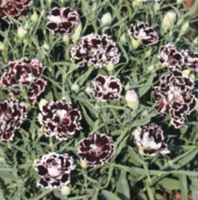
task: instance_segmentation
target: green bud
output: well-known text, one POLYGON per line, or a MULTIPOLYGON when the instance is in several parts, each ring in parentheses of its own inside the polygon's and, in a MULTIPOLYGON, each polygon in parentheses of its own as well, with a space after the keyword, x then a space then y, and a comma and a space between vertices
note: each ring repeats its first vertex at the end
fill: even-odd
POLYGON ((143 5, 143 1, 141 0, 134 0, 132 3, 133 8, 138 8, 142 6, 143 5))
POLYGON ((189 22, 187 21, 185 22, 184 23, 181 28, 180 31, 180 36, 184 35, 188 30, 189 28, 189 22))
POLYGON ((120 38, 120 40, 122 44, 126 44, 127 42, 126 35, 127 34, 123 33, 120 38))
POLYGON ((77 28, 76 26, 76 28, 73 34, 72 35, 72 39, 73 43, 76 43, 80 38, 81 33, 82 29, 82 25, 80 23, 77 28))
POLYGON ((131 38, 131 43, 133 48, 136 49, 141 45, 141 41, 136 39, 132 37, 131 38))
POLYGON ((139 104, 139 99, 137 93, 136 94, 135 90, 128 90, 125 96, 125 99, 127 103, 128 107, 133 108, 131 109, 136 110, 138 108, 139 104))
POLYGON ((184 0, 177 0, 177 3, 178 5, 183 3, 184 0))
POLYGON ((35 23, 36 23, 38 19, 38 15, 36 11, 35 10, 31 17, 31 21, 35 23))
POLYGON ((114 68, 114 65, 112 64, 108 64, 106 67, 106 69, 110 72, 112 72, 114 68))
POLYGON ((25 28, 21 27, 19 27, 17 31, 17 34, 18 38, 22 39, 26 36, 27 32, 27 30, 25 28))
POLYGON ((174 11, 169 11, 164 15, 161 26, 164 33, 165 31, 165 33, 171 30, 175 24, 177 15, 176 14, 174 11))
POLYGON ((160 9, 160 5, 157 1, 154 5, 154 10, 156 14, 160 9))
POLYGON ((70 195, 71 191, 71 188, 67 186, 63 186, 61 189, 61 193, 63 196, 67 196, 70 195))
POLYGON ((78 84, 74 83, 71 87, 72 91, 77 92, 75 93, 79 92, 79 88, 80 89, 78 84))
POLYGON ((108 13, 110 12, 106 13, 102 16, 101 21, 101 25, 104 26, 110 25, 112 21, 112 17, 110 13, 108 13))
POLYGON ((87 161, 82 159, 80 161, 80 165, 83 169, 87 169, 88 165, 87 166, 87 161))
POLYGON ((6 48, 5 47, 4 43, 0 42, 0 51, 2 51, 6 48))

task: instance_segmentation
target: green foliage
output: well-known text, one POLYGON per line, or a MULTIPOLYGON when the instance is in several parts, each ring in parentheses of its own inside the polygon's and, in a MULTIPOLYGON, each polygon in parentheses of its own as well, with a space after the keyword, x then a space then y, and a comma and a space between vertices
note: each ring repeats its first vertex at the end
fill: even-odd
MULTIPOLYGON (((82 113, 84 121, 84 128, 77 137, 64 142, 60 142, 53 139, 43 139, 37 117, 38 113, 38 103, 32 108, 27 121, 17 133, 13 141, 9 143, 0 142, 0 200, 53 200, 57 199, 66 200, 163 200, 163 191, 170 193, 174 190, 180 190, 183 199, 187 199, 188 193, 192 192, 193 200, 198 200, 198 188, 197 134, 198 126, 196 122, 197 116, 195 115, 185 132, 180 131, 176 133, 169 126, 168 121, 164 121, 167 140, 170 144, 171 154, 164 157, 147 158, 139 155, 132 141, 132 131, 139 126, 147 124, 154 119, 158 122, 157 116, 150 93, 156 74, 162 69, 159 63, 158 52, 160 46, 168 42, 174 42, 181 46, 189 46, 193 49, 198 50, 197 46, 185 35, 180 36, 180 29, 184 20, 190 21, 190 16, 184 16, 184 11, 182 6, 174 1, 159 1, 160 10, 155 10, 152 2, 134 8, 133 0, 57 0, 51 4, 49 0, 34 0, 26 16, 18 19, 11 19, 8 28, 0 31, 0 35, 4 38, 2 42, 4 47, 0 54, 0 68, 2 72, 9 60, 18 59, 25 57, 40 59, 44 66, 44 77, 48 82, 47 89, 41 98, 58 100, 64 98, 78 106, 82 113), (76 153, 76 145, 83 137, 94 131, 106 132, 113 137, 116 147, 116 153, 112 162, 100 168, 94 169, 82 169, 78 160, 77 169, 74 174, 74 180, 71 185, 71 195, 63 196, 59 190, 48 190, 37 187, 36 183, 38 176, 34 169, 34 160, 46 153, 53 151, 60 153, 67 152, 76 153), (52 35, 46 30, 47 13, 54 4, 69 6, 79 9, 83 19, 81 36, 94 32, 106 32, 112 36, 119 46, 122 54, 121 62, 113 70, 88 68, 81 70, 71 62, 69 50, 74 43, 71 38, 66 42, 61 35, 52 35), (140 107, 134 111, 128 108, 124 98, 119 102, 113 102, 101 103, 89 98, 85 91, 86 86, 96 73, 107 74, 112 74, 120 78, 121 82, 128 87, 136 90, 140 98, 140 107), (140 48, 134 49, 127 34, 127 30, 130 23, 140 20, 147 21, 157 26, 161 32, 160 24, 167 9, 172 9, 181 16, 181 17, 170 32, 160 36, 160 42, 153 47, 140 48), (111 12, 113 24, 102 26, 100 20, 105 12, 111 12), (21 40, 16 34, 19 27, 27 29, 27 35, 21 40), (38 18, 35 22, 30 19, 34 12, 38 13, 38 18), (74 84, 78 85, 79 91, 72 90, 74 84), (175 137, 179 143, 175 143, 175 137)), ((0 99, 7 98, 4 91, 0 89, 0 99)))

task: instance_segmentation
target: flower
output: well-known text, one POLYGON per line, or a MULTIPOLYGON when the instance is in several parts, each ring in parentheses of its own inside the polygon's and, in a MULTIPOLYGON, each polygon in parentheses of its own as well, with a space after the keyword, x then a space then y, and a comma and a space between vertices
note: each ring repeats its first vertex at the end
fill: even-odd
POLYGON ((59 7, 54 7, 50 12, 48 16, 47 28, 53 33, 69 34, 73 33, 76 28, 80 23, 80 17, 77 11, 71 8, 67 7, 57 8, 59 7))
POLYGON ((14 17, 18 17, 24 14, 25 14, 25 13, 30 5, 31 1, 32 0, 2 0, 0 3, 0 17, 9 16, 14 17))
POLYGON ((28 96, 29 100, 33 103, 35 103, 37 99, 45 89, 46 85, 47 84, 45 80, 41 78, 42 68, 42 64, 38 61, 40 60, 34 59, 30 60, 25 58, 21 58, 23 59, 8 62, 9 68, 6 72, 4 72, 0 79, 0 86, 10 89, 12 94, 17 95, 21 94, 20 93, 20 87, 22 86, 27 88, 28 90, 28 96))
POLYGON ((93 98, 95 98, 100 101, 115 100, 116 100, 120 99, 122 90, 122 85, 119 79, 115 78, 116 77, 110 76, 99 75, 92 81, 91 82, 88 92, 89 93, 95 97, 93 98))
POLYGON ((88 137, 81 140, 78 147, 78 154, 81 159, 86 161, 88 166, 94 167, 97 166, 102 165, 107 162, 112 158, 114 151, 114 147, 113 143, 112 138, 104 134, 100 134, 92 133, 92 134, 88 136, 88 137))
POLYGON ((45 135, 49 137, 55 136, 58 140, 65 140, 69 138, 70 138, 76 134, 76 132, 82 129, 81 124, 80 126, 81 115, 80 111, 78 109, 74 108, 69 104, 62 100, 58 100, 60 101, 54 101, 44 102, 40 107, 39 121, 41 125, 45 135))
POLYGON ((182 70, 189 69, 193 71, 198 71, 198 52, 194 52, 190 50, 186 49, 185 50, 183 49, 179 51, 173 44, 172 44, 169 43, 162 47, 161 47, 159 55, 160 59, 160 61, 164 66, 169 68, 171 70, 182 70))
POLYGON ((74 62, 80 65, 81 66, 92 65, 96 67, 97 68, 101 68, 110 64, 116 64, 118 63, 120 59, 120 55, 118 47, 117 47, 115 42, 111 39, 111 37, 105 34, 101 35, 97 34, 90 34, 86 36, 85 36, 80 39, 79 43, 71 48, 71 56, 74 62))
POLYGON ((184 58, 184 67, 191 69, 192 71, 196 71, 197 73, 198 69, 198 52, 194 52, 190 50, 182 50, 181 52, 184 58))
POLYGON ((154 28, 150 26, 146 23, 142 22, 139 22, 135 24, 131 24, 129 30, 128 29, 129 37, 130 35, 133 39, 134 38, 139 41, 143 43, 141 44, 147 45, 151 45, 155 44, 159 41, 159 37, 158 33, 154 30, 154 28))
POLYGON ((185 121, 185 117, 190 114, 193 110, 195 110, 197 103, 197 90, 193 82, 190 78, 186 77, 184 77, 180 71, 176 71, 172 72, 168 72, 160 76, 157 83, 154 85, 153 90, 153 95, 155 99, 156 109, 161 113, 168 113, 171 119, 171 124, 176 128, 180 128, 184 125, 185 121))
POLYGON ((150 123, 142 127, 137 128, 133 133, 134 139, 134 141, 138 148, 139 153, 143 155, 154 156, 158 155, 159 154, 163 155, 169 153, 169 151, 165 142, 164 133, 160 126, 154 123, 150 123))
POLYGON ((160 61, 164 66, 169 68, 170 69, 174 69, 172 70, 179 68, 177 69, 182 69, 182 67, 184 64, 184 58, 181 52, 177 50, 177 49, 173 44, 169 43, 164 46, 160 48, 160 54, 159 52, 160 61))
POLYGON ((47 188, 55 188, 64 186, 69 184, 70 182, 71 177, 71 173, 75 168, 74 162, 73 158, 66 153, 62 154, 58 154, 58 153, 53 152, 42 156, 40 159, 35 161, 35 169, 38 173, 41 178, 40 179, 38 183, 39 186, 47 188))
POLYGON ((27 109, 25 104, 21 102, 14 100, 7 100, 3 101, 0 101, 0 140, 3 141, 10 141, 12 140, 14 136, 14 132, 21 127, 22 123, 23 123, 27 116, 27 109))

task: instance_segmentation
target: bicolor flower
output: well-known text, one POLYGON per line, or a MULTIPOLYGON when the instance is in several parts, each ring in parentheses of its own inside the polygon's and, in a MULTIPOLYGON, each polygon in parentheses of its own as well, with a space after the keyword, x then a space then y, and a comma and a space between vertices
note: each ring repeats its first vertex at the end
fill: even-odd
POLYGON ((98 34, 88 34, 90 35, 85 36, 80 39, 79 43, 71 48, 71 56, 73 60, 75 63, 80 65, 81 66, 94 66, 97 68, 101 68, 108 65, 113 65, 118 63, 120 59, 120 55, 119 50, 116 44, 112 39, 111 37, 105 34, 100 35, 98 34))
POLYGON ((14 100, 6 100, 4 101, 0 101, 0 140, 3 141, 9 141, 13 139, 14 135, 16 130, 20 128, 22 124, 27 117, 27 108, 25 104, 21 102, 14 100))
POLYGON ((148 24, 144 22, 138 22, 135 24, 131 24, 129 30, 128 29, 129 36, 130 36, 135 39, 139 41, 144 45, 152 45, 158 43, 159 39, 159 34, 155 31, 153 27, 152 27, 148 24))
POLYGON ((91 81, 90 86, 89 86, 87 91, 96 99, 100 101, 115 100, 117 100, 121 98, 121 94, 123 87, 122 89, 122 85, 120 81, 120 80, 112 76, 98 75, 95 79, 91 81))
POLYGON ((68 34, 66 35, 73 33, 78 25, 80 24, 80 18, 79 13, 75 10, 71 8, 67 7, 60 7, 62 8, 54 7, 50 12, 47 18, 48 18, 47 27, 51 32, 55 33, 68 34))
POLYGON ((111 137, 104 134, 99 134, 93 133, 88 136, 88 137, 81 140, 78 147, 78 154, 81 159, 82 160, 86 162, 88 166, 94 167, 103 165, 105 163, 111 160, 112 157, 114 152, 114 145, 111 137))
POLYGON ((13 17, 18 17, 25 14, 25 13, 29 7, 31 3, 31 0, 3 0, 1 1, 0 2, 0 17, 8 16, 13 17))
POLYGON ((7 71, 4 72, 0 79, 0 86, 9 89, 11 93, 15 95, 19 95, 21 91, 21 87, 26 88, 27 90, 28 98, 32 103, 36 102, 38 97, 44 92, 47 83, 42 77, 41 79, 42 71, 42 65, 39 60, 35 59, 30 60, 25 58, 19 60, 11 61, 8 63, 9 67, 7 71))
POLYGON ((35 169, 40 177, 40 179, 38 183, 39 186, 47 188, 53 188, 62 187, 69 184, 70 182, 71 177, 71 173, 75 168, 74 162, 73 158, 66 153, 62 154, 58 154, 58 153, 53 152, 48 154, 44 155, 39 159, 35 161, 35 169))
POLYGON ((39 121, 42 127, 42 130, 46 136, 50 137, 54 136, 59 140, 66 140, 69 138, 73 137, 78 131, 82 129, 80 122, 81 120, 81 115, 80 111, 76 108, 73 108, 71 104, 69 104, 62 100, 58 100, 60 101, 54 101, 44 102, 40 107, 39 121))
POLYGON ((150 156, 155 156, 160 154, 163 155, 164 155, 170 152, 169 151, 165 142, 164 133, 160 126, 154 123, 150 123, 142 127, 137 128, 133 133, 134 138, 134 142, 136 145, 140 154, 150 156))
POLYGON ((189 78, 182 75, 182 72, 178 71, 174 71, 172 72, 168 72, 160 76, 157 83, 154 85, 153 89, 153 93, 155 100, 156 109, 161 113, 167 113, 171 119, 171 124, 176 128, 180 128, 184 125, 186 116, 190 115, 192 111, 194 111, 197 105, 198 97, 198 91, 195 86, 194 82, 189 78))

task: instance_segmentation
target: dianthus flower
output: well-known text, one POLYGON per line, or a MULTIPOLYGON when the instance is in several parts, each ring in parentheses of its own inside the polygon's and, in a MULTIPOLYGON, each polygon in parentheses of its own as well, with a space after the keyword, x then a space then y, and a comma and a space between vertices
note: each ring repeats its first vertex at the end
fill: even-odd
POLYGON ((40 179, 38 183, 39 186, 47 188, 55 188, 64 186, 69 184, 70 182, 71 177, 71 173, 75 168, 74 162, 73 158, 66 153, 62 154, 60 154, 52 152, 53 153, 51 153, 44 155, 39 159, 35 161, 35 168, 38 173, 40 177, 40 179))

